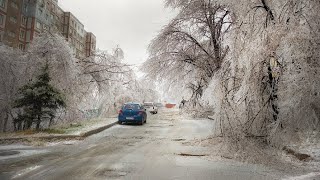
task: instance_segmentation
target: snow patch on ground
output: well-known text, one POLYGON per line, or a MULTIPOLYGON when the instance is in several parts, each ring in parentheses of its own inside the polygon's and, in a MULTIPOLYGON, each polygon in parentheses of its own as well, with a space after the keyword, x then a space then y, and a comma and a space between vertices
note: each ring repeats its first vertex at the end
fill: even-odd
POLYGON ((47 146, 51 147, 49 146, 64 145, 72 145, 76 144, 80 142, 79 140, 70 140, 66 141, 61 141, 49 142, 45 145, 47 146))
POLYGON ((23 175, 28 173, 41 167, 42 166, 37 165, 35 166, 34 166, 24 169, 20 171, 14 176, 13 175, 13 179, 18 178, 23 175))
POLYGON ((0 151, 3 150, 9 150, 18 149, 22 149, 31 148, 31 146, 29 146, 18 144, 13 144, 11 145, 0 145, 0 151))
POLYGON ((320 178, 320 172, 314 172, 312 173, 311 173, 304 175, 293 177, 285 178, 282 180, 319 180, 320 178))

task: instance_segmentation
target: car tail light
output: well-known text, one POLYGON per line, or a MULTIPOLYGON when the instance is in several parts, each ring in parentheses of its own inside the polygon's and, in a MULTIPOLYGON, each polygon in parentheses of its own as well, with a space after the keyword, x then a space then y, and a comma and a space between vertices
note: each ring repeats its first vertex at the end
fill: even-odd
POLYGON ((123 111, 121 110, 119 110, 119 114, 122 114, 123 111))
POLYGON ((143 114, 144 111, 139 111, 139 115, 143 114))

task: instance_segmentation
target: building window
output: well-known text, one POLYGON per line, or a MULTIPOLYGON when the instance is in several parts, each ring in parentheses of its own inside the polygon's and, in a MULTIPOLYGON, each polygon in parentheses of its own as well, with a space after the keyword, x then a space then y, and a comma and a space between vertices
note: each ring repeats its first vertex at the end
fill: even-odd
POLYGON ((41 29, 41 23, 37 21, 36 23, 36 27, 37 29, 41 29))
POLYGON ((24 50, 24 45, 23 44, 19 44, 19 48, 20 50, 24 50))
POLYGON ((27 24, 27 18, 23 16, 21 19, 21 24, 26 26, 27 24))
POLYGON ((3 25, 4 23, 4 17, 1 13, 0 15, 0 25, 3 25))
POLYGON ((28 11, 28 7, 26 3, 23 8, 23 10, 26 14, 28 11))
POLYGON ((25 31, 24 30, 20 30, 20 39, 25 39, 25 31))
POLYGON ((18 9, 18 7, 17 3, 13 2, 11 2, 11 7, 18 9))
POLYGON ((0 42, 2 42, 3 38, 3 32, 0 31, 0 42))
POLYGON ((9 36, 14 38, 15 36, 15 32, 13 31, 9 31, 8 34, 9 36))
POLYGON ((6 0, 0 0, 0 7, 5 8, 5 4, 6 0))
POLYGON ((12 17, 14 16, 10 17, 10 21, 14 23, 17 23, 17 17, 12 17))
MULTIPOLYGON (((65 25, 63 28, 63 32, 68 36, 68 26, 65 25)), ((71 29, 70 28, 70 30, 71 30, 71 29)))

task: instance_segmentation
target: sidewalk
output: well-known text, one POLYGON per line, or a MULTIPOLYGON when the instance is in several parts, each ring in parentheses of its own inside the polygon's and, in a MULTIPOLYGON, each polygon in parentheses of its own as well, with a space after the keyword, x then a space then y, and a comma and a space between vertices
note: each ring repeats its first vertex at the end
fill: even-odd
POLYGON ((113 126, 118 123, 117 122, 117 118, 101 118, 103 119, 85 121, 80 123, 70 124, 66 127, 56 127, 52 129, 48 130, 50 131, 48 132, 45 131, 36 133, 30 132, 32 133, 28 134, 28 131, 24 132, 17 132, 0 134, 0 144, 8 143, 9 142, 22 141, 26 140, 27 141, 31 139, 48 140, 72 139, 82 139, 89 136, 100 132, 113 126))

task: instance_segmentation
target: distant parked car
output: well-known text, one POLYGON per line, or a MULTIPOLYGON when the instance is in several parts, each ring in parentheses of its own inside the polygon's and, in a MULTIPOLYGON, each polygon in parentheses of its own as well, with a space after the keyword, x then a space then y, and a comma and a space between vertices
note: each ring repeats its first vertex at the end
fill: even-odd
POLYGON ((177 105, 175 104, 168 103, 164 105, 166 106, 164 107, 169 108, 173 108, 177 105))
POLYGON ((136 123, 140 125, 142 125, 147 122, 147 114, 145 109, 142 104, 130 102, 123 105, 119 112, 118 118, 118 122, 119 124, 126 123, 136 123))
POLYGON ((157 114, 158 112, 158 108, 159 107, 155 106, 153 102, 144 102, 143 106, 144 106, 147 111, 153 114, 157 114))

